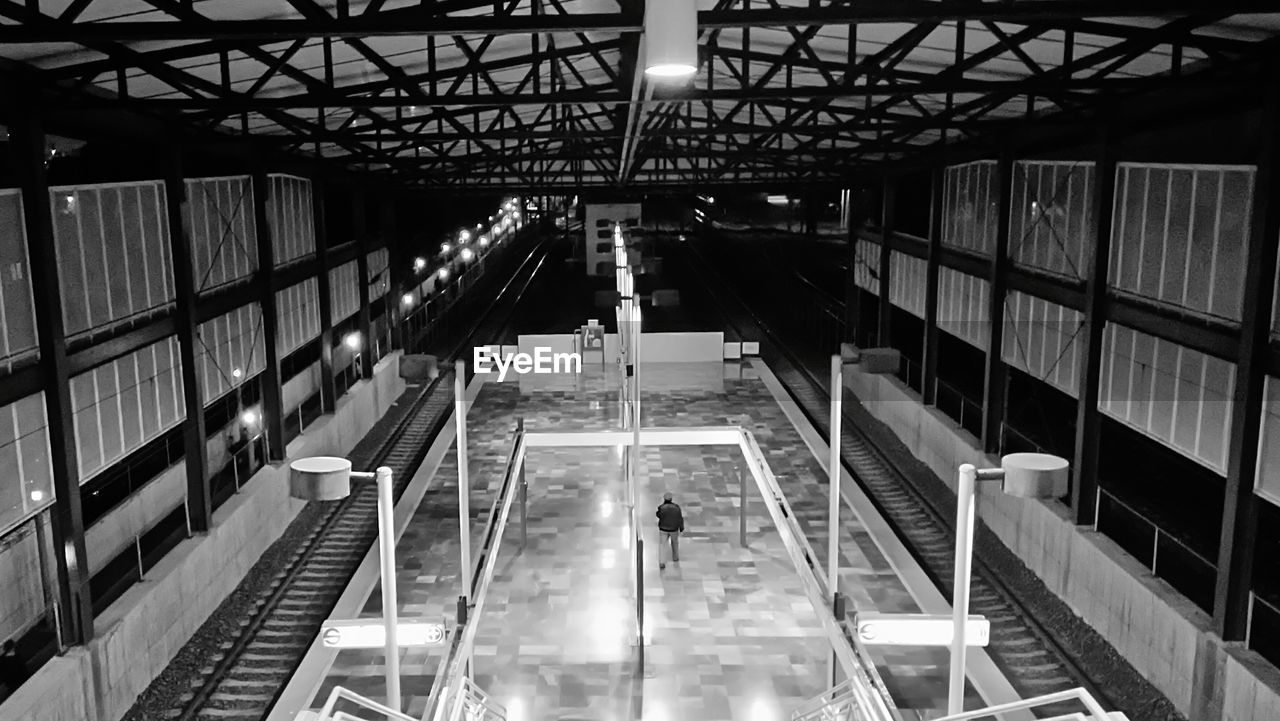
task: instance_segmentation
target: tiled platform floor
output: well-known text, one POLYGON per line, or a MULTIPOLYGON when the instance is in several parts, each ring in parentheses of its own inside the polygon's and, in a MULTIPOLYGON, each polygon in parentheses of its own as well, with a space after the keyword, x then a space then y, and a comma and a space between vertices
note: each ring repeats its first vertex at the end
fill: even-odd
MULTIPOLYGON (((759 545, 768 517, 758 516, 752 537, 753 569, 735 556, 737 476, 729 449, 647 449, 642 463, 650 507, 666 488, 677 494, 689 517, 689 535, 682 540, 682 563, 660 574, 653 563, 646 568, 650 613, 661 619, 653 630, 650 668, 669 662, 685 671, 671 678, 636 679, 625 661, 603 656, 610 643, 563 644, 566 637, 598 633, 593 626, 568 625, 569 601, 552 602, 571 588, 594 588, 583 601, 601 618, 613 618, 623 611, 605 597, 618 591, 594 575, 605 574, 605 546, 593 547, 596 566, 574 571, 567 560, 529 564, 508 545, 489 600, 481 636, 492 640, 477 648, 477 680, 502 698, 500 666, 489 670, 481 651, 521 649, 509 662, 526 685, 529 660, 552 653, 543 640, 562 639, 556 652, 577 668, 570 681, 563 671, 554 686, 546 670, 537 671, 547 693, 537 693, 537 705, 511 709, 512 719, 603 718, 584 698, 607 698, 620 719, 718 719, 726 704, 733 719, 771 718, 819 690, 825 660, 812 669, 812 654, 824 659, 818 640, 809 640, 781 654, 744 653, 740 669, 734 650, 722 651, 709 642, 732 627, 736 640, 749 640, 761 616, 777 617, 777 608, 794 611, 794 618, 813 617, 804 598, 770 595, 768 580, 797 587, 779 544, 774 558, 759 545), (490 612, 544 619, 520 624, 521 638, 500 640, 485 631, 504 625, 503 618, 490 612), (692 597, 697 604, 652 607, 653 602, 692 597), (676 707, 687 700, 698 713, 685 717, 676 707), (503 593, 510 594, 503 610, 494 612, 503 593), (515 600, 523 594, 529 607, 521 610, 515 600), (629 709, 615 705, 623 698, 633 699, 629 709), (548 574, 540 581, 520 574, 548 574), (699 696, 701 686, 715 689, 699 696)), ((730 366, 730 379, 718 364, 698 364, 645 375, 644 425, 744 425, 753 431, 819 557, 826 549, 826 477, 765 386, 748 367, 730 366)), ((473 517, 486 515, 508 450, 515 415, 523 416, 530 430, 616 427, 616 380, 590 375, 573 382, 486 384, 469 415, 469 456, 473 517)), ((451 451, 398 547, 402 616, 452 617, 458 592, 456 465, 451 451)), ((864 528, 845 515, 841 536, 841 586, 856 609, 914 613, 919 610, 864 528)), ((894 649, 878 656, 878 666, 900 707, 935 717, 946 704, 946 649, 894 649)), ((602 493, 615 493, 616 474, 572 481, 567 462, 563 468, 532 470, 563 473, 563 502, 553 511, 566 520, 552 531, 531 522, 530 543, 541 533, 597 533, 602 493), (568 491, 576 483, 588 483, 589 502, 568 491)), ((336 682, 377 699, 382 696, 382 654, 375 651, 343 651, 332 668, 318 699, 336 682)), ((439 659, 435 652, 405 651, 402 663, 407 713, 420 716, 439 659)), ((625 599, 629 562, 618 526, 613 558, 625 599)), ((779 634, 795 641, 806 637, 798 621, 779 634)), ((381 613, 376 591, 364 611, 372 617, 381 613)), ((579 467, 587 465, 593 451, 574 451, 579 467)), ((646 539, 646 547, 654 551, 655 537, 646 539)))

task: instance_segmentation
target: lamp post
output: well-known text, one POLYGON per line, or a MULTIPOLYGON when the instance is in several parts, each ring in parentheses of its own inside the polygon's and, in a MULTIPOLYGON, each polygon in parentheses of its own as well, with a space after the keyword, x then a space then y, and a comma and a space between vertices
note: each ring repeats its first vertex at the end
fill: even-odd
POLYGON ((954 572, 953 625, 950 653, 948 715, 963 713, 965 682, 968 616, 971 585, 972 549, 974 532, 976 487, 978 481, 1001 481, 1004 494, 1026 498, 1056 498, 1067 494, 1068 463, 1065 459, 1047 454, 1033 453, 1016 453, 1003 456, 1000 468, 979 469, 968 463, 960 465, 957 494, 956 549, 954 572))
POLYGON ((385 635, 387 706, 399 713, 401 700, 397 629, 397 597, 395 567, 392 470, 385 466, 377 468, 375 473, 352 472, 350 460, 336 457, 319 456, 295 460, 290 465, 290 496, 309 501, 327 501, 340 500, 350 495, 351 479, 376 481, 378 492, 378 537, 381 565, 382 606, 385 635))

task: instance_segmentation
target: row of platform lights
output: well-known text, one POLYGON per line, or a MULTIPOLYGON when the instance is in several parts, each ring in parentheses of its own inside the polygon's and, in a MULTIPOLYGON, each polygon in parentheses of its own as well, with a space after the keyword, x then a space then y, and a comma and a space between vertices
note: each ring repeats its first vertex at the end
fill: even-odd
MULTIPOLYGON (((429 272, 441 283, 448 282, 457 266, 468 264, 487 251, 490 246, 500 244, 507 234, 523 227, 523 218, 520 206, 516 199, 507 199, 497 214, 488 217, 489 225, 487 234, 485 224, 478 224, 473 228, 459 229, 453 241, 442 242, 438 256, 442 263, 429 272), (479 250, 472 249, 473 238, 479 250)), ((421 278, 429 265, 427 258, 420 256, 413 261, 414 278, 421 278)), ((401 301, 406 310, 412 307, 416 301, 412 292, 403 294, 401 301)))
MULTIPOLYGON (((458 233, 456 246, 447 242, 442 244, 440 255, 446 261, 433 271, 441 282, 447 282, 451 275, 449 256, 455 251, 456 262, 467 265, 481 253, 486 252, 490 245, 500 243, 507 233, 523 227, 522 213, 516 199, 509 199, 504 202, 497 216, 489 216, 490 234, 480 234, 476 244, 482 250, 478 252, 469 247, 472 236, 472 230, 464 229, 458 233)), ((344 336, 343 343, 353 353, 359 353, 364 345, 360 331, 352 331, 344 336)), ((262 419, 256 408, 242 410, 241 421, 246 428, 251 430, 257 427, 262 419)), ((424 257, 416 257, 413 264, 414 274, 420 274, 427 268, 428 262, 424 257)), ((232 370, 233 385, 239 387, 245 371, 238 367, 232 370)), ((402 297, 402 303, 406 311, 414 305, 415 299, 413 293, 405 293, 402 297)), ((32 501, 39 503, 44 497, 43 491, 36 490, 31 493, 32 501)), ((479 223, 475 228, 475 232, 481 233, 485 226, 479 223)))
MULTIPOLYGON (((378 532, 383 614, 380 634, 363 624, 351 630, 372 640, 357 647, 383 646, 385 654, 385 675, 387 687, 387 710, 398 716, 401 706, 399 655, 401 632, 412 626, 424 626, 420 623, 410 623, 401 629, 395 580, 395 540, 393 514, 392 469, 380 466, 374 473, 352 471, 350 460, 331 457, 315 457, 295 460, 290 466, 290 490, 293 497, 305 500, 329 501, 342 499, 350 495, 352 479, 376 482, 378 494, 378 532)), ((497 215, 489 217, 490 231, 486 236, 483 223, 475 226, 476 244, 483 252, 523 226, 521 208, 516 199, 507 199, 497 215)), ((446 261, 432 272, 443 282, 449 280, 451 263, 470 263, 478 254, 469 246, 474 236, 472 229, 461 229, 456 236, 456 243, 442 242, 440 257, 446 261)), ((427 624, 430 636, 419 645, 435 645, 443 642, 445 637, 433 624, 427 624)), ((412 265, 416 278, 421 278, 428 264, 425 258, 417 257, 412 265)), ((406 308, 414 304, 414 296, 409 292, 401 299, 406 308)), ((465 449, 465 437, 460 434, 459 449, 465 449)))

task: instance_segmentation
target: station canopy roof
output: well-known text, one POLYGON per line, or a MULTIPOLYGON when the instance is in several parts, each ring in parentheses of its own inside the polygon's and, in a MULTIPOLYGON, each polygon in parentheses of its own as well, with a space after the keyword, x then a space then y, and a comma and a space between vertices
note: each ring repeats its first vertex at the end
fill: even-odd
POLYGON ((1210 88, 1240 80, 1240 70, 1273 56, 1280 15, 1273 2, 1214 0, 698 0, 700 72, 681 84, 652 83, 638 70, 644 2, 620 0, 0 0, 0 53, 6 73, 37 67, 40 86, 57 89, 48 104, 87 112, 104 108, 181 118, 194 139, 213 133, 254 136, 281 149, 431 187, 591 187, 830 182, 866 166, 899 161, 977 137, 998 137, 1012 127, 1083 123, 1107 100, 1132 94, 1210 88))

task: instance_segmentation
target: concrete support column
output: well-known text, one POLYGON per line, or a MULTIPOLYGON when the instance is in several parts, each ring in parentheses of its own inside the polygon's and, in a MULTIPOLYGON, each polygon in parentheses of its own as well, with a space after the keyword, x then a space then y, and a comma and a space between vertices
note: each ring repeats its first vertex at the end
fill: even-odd
POLYGON ((331 299, 332 295, 325 207, 326 197, 323 180, 317 177, 311 180, 312 211, 317 263, 317 297, 320 328, 320 379, 321 409, 323 413, 333 413, 336 407, 336 389, 333 362, 333 324, 331 299))
POLYGON ((861 291, 856 282, 857 264, 857 247, 862 224, 860 214, 855 210, 860 207, 853 204, 860 199, 860 191, 850 188, 850 216, 846 231, 846 271, 844 280, 845 300, 844 326, 845 326, 844 340, 857 344, 861 291))
POLYGON ((373 342, 370 304, 368 288, 368 257, 369 247, 366 223, 366 205, 367 199, 362 189, 352 188, 352 230, 356 247, 357 259, 357 286, 359 302, 358 329, 362 344, 359 352, 360 378, 372 378, 373 370, 373 342))
POLYGON ((991 259, 988 279, 990 292, 987 321, 990 331, 985 363, 982 434, 982 446, 987 453, 997 452, 1001 444, 1001 432, 1006 410, 1007 372, 1002 356, 1005 304, 1007 289, 1008 253, 1013 163, 1012 154, 1001 153, 997 169, 998 192, 996 240, 991 259))
POLYGON ((877 274, 879 278, 879 303, 876 347, 888 347, 891 343, 891 305, 890 301, 891 263, 891 247, 895 224, 896 202, 896 180, 891 178, 884 181, 882 205, 881 240, 877 274))
POLYGON ((58 586, 58 611, 63 645, 85 643, 93 637, 93 612, 85 543, 72 406, 62 304, 45 161, 46 139, 41 122, 38 95, 34 92, 8 106, 13 113, 6 119, 18 183, 21 190, 41 365, 44 375, 44 394, 48 425, 54 504, 51 511, 54 557, 58 586))
POLYGON ((265 368, 259 379, 262 404, 262 421, 267 437, 267 453, 269 461, 283 461, 286 455, 282 387, 278 346, 278 319, 275 289, 274 241, 269 220, 270 184, 265 168, 260 166, 253 172, 253 208, 258 250, 257 292, 261 311, 265 356, 265 368))
MULTIPOLYGON (((1254 490, 1266 378, 1276 276, 1277 243, 1280 233, 1280 139, 1271 130, 1258 133, 1260 142, 1243 291, 1244 299, 1239 350, 1232 409, 1228 465, 1218 559, 1213 616, 1215 631, 1226 641, 1243 641, 1247 635, 1257 537, 1259 501, 1254 490)), ((1275 80, 1280 64, 1274 60, 1264 65, 1268 71, 1258 82, 1264 90, 1262 128, 1273 129, 1280 120, 1280 85, 1275 80)))
POLYGON ((175 322, 180 352, 180 360, 186 416, 183 422, 184 462, 187 481, 187 511, 189 527, 192 532, 207 532, 212 524, 212 503, 208 468, 207 435, 204 414, 204 396, 197 372, 197 347, 199 343, 196 306, 197 302, 190 238, 188 233, 185 208, 187 202, 180 144, 176 139, 167 152, 165 186, 167 213, 173 262, 173 275, 175 282, 175 322))
POLYGON ((1075 524, 1093 526, 1096 522, 1098 483, 1097 479, 1101 416, 1098 408, 1103 336, 1106 318, 1108 277, 1118 151, 1117 139, 1110 123, 1101 124, 1095 175, 1093 205, 1094 225, 1092 229, 1091 258, 1087 267, 1085 302, 1083 313, 1084 330, 1081 334, 1082 369, 1078 385, 1075 444, 1072 465, 1071 504, 1075 524))
POLYGON ((926 266, 922 386, 922 402, 928 406, 936 402, 936 388, 939 334, 937 325, 938 281, 942 240, 942 225, 945 168, 938 167, 931 174, 931 208, 926 266))

